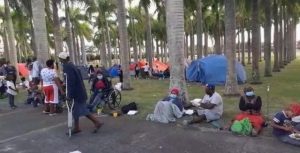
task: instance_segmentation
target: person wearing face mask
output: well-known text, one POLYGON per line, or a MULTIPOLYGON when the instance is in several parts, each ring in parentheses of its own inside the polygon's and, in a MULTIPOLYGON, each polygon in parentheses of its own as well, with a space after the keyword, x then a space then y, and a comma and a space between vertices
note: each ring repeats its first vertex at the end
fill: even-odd
POLYGON ((188 124, 199 123, 205 120, 208 122, 213 121, 220 119, 223 113, 223 102, 222 98, 219 93, 215 92, 215 86, 211 84, 207 84, 205 87, 205 92, 206 94, 200 104, 201 109, 197 110, 196 116, 190 121, 189 120, 188 124))
POLYGON ((179 97, 179 89, 177 88, 172 88, 170 92, 169 96, 168 96, 162 100, 165 101, 170 101, 178 107, 180 111, 183 111, 183 103, 179 97))
POLYGON ((239 104, 239 108, 241 112, 235 116, 232 122, 236 121, 240 121, 244 119, 248 118, 252 126, 251 136, 256 136, 261 132, 262 128, 265 124, 265 121, 263 116, 261 113, 261 111, 262 101, 260 96, 255 95, 254 90, 253 88, 249 86, 244 88, 244 93, 240 98, 239 104))
POLYGON ((243 95, 240 97, 239 108, 242 112, 247 112, 251 114, 260 114, 262 103, 261 97, 256 95, 255 96, 254 89, 251 87, 245 87, 244 90, 244 95, 243 95))
POLYGON ((104 91, 107 87, 106 82, 107 81, 106 79, 101 72, 102 71, 97 71, 96 76, 97 77, 93 80, 91 88, 92 94, 90 98, 88 107, 91 112, 92 112, 94 108, 97 103, 101 103, 102 101, 103 93, 103 89, 104 91))

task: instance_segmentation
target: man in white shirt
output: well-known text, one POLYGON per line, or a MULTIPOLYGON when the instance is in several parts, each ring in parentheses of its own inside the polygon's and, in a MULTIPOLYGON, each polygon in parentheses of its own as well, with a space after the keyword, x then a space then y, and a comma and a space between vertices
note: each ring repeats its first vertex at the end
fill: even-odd
POLYGON ((143 65, 145 75, 148 80, 149 77, 149 70, 150 68, 147 62, 144 67, 143 65))
POLYGON ((197 110, 197 117, 194 117, 192 121, 188 122, 190 123, 188 124, 199 123, 205 120, 209 122, 212 121, 214 121, 220 119, 223 113, 223 104, 222 97, 216 92, 215 91, 215 86, 211 84, 207 84, 205 88, 206 95, 204 96, 202 101, 201 102, 200 106, 202 109, 197 110))
POLYGON ((41 63, 38 61, 36 57, 33 57, 33 63, 31 73, 31 77, 33 81, 37 81, 38 84, 40 80, 40 74, 42 67, 41 63))

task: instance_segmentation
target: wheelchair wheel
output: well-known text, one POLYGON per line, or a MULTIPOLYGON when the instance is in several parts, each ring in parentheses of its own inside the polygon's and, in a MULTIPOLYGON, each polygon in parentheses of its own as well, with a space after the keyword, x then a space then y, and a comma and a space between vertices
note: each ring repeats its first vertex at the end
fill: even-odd
POLYGON ((108 96, 108 100, 107 102, 110 109, 114 109, 120 106, 121 100, 121 94, 117 89, 116 91, 115 89, 111 91, 108 96))

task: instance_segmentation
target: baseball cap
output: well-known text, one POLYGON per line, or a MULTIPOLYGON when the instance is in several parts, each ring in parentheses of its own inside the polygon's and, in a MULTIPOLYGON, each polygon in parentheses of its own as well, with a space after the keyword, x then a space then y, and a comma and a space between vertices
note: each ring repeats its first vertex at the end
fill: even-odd
POLYGON ((66 52, 63 52, 59 53, 58 57, 61 59, 67 59, 69 56, 70 55, 66 52))
POLYGON ((209 89, 214 90, 215 89, 215 85, 211 84, 206 84, 206 87, 209 89))

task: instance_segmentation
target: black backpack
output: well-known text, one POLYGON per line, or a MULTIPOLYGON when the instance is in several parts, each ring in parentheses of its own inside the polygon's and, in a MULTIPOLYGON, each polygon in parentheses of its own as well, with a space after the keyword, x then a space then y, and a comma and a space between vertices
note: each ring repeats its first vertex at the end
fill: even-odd
POLYGON ((130 110, 137 110, 137 104, 134 102, 132 102, 128 104, 123 106, 121 109, 121 110, 123 114, 127 114, 130 110))

